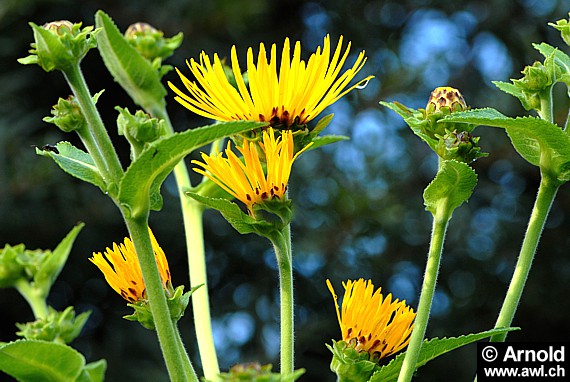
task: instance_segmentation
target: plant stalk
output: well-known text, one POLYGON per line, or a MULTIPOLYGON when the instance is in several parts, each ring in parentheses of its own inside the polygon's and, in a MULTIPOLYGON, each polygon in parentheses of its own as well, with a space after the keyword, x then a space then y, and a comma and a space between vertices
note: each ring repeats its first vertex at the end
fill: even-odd
POLYGON ((148 215, 137 218, 124 218, 135 248, 139 261, 149 303, 159 341, 170 378, 171 382, 184 382, 188 381, 199 382, 196 374, 186 375, 187 370, 193 370, 190 361, 185 353, 180 351, 179 342, 179 335, 177 327, 173 324, 168 307, 163 285, 160 276, 150 238, 148 228, 148 215))
MULTIPOLYGON (((533 208, 514 273, 497 320, 494 328, 502 328, 509 327, 512 322, 521 298, 524 287, 529 274, 539 241, 543 230, 551 207, 556 195, 559 185, 543 175, 538 191, 537 197, 533 208)), ((508 333, 493 335, 489 340, 493 342, 504 342, 508 333)))
POLYGON ((293 373, 294 369, 294 308, 293 285, 292 260, 290 226, 288 223, 278 234, 274 235, 271 240, 275 250, 279 272, 280 294, 280 321, 281 329, 280 373, 283 376, 293 373))
MULTIPOLYGON (((63 73, 72 90, 80 106, 89 127, 91 138, 89 141, 94 141, 96 148, 87 147, 97 166, 105 177, 106 183, 114 183, 118 189, 118 184, 123 174, 123 170, 120 161, 97 109, 93 101, 80 67, 75 64, 63 73), (102 161, 104 163, 97 163, 102 161)), ((114 191, 110 189, 110 194, 114 191)))
MULTIPOLYGON (((213 336, 209 299, 202 220, 203 206, 184 193, 192 188, 186 163, 181 161, 174 168, 174 173, 180 198, 181 209, 183 217, 186 241, 190 283, 191 288, 204 284, 192 294, 192 302, 194 323, 199 352, 205 379, 214 381, 218 378, 220 371, 213 336)), ((175 134, 172 126, 168 115, 165 109, 157 107, 150 113, 156 117, 165 120, 169 134, 175 134)))
POLYGON ((32 287, 28 281, 21 279, 16 282, 15 287, 22 296, 23 296, 30 306, 34 315, 35 319, 43 319, 47 317, 48 313, 48 308, 46 302, 46 296, 38 290, 32 287))
POLYGON ((424 338, 430 314, 431 308, 436 286, 445 235, 451 214, 445 198, 438 207, 434 216, 430 245, 423 283, 414 324, 414 327, 397 382, 410 382, 416 369, 417 362, 424 338))

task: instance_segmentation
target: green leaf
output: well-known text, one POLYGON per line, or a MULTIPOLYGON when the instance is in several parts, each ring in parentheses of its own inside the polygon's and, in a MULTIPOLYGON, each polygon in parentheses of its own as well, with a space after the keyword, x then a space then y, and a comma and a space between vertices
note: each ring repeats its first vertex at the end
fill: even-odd
POLYGON ((21 340, 6 344, 0 348, 0 370, 10 375, 20 382, 66 382, 75 381, 80 374, 85 364, 85 359, 79 352, 68 346, 56 343, 31 340, 21 340))
POLYGON ((570 72, 570 58, 567 54, 560 50, 546 43, 542 43, 538 44, 534 43, 533 47, 537 50, 546 58, 547 58, 554 54, 554 58, 556 63, 566 72, 570 72))
POLYGON ((400 115, 416 135, 425 142, 429 145, 432 150, 436 151, 436 148, 438 141, 425 133, 425 126, 427 126, 428 122, 425 117, 421 111, 412 109, 398 102, 389 102, 381 101, 380 104, 390 109, 400 115))
POLYGON ((147 110, 152 110, 158 106, 162 108, 166 105, 164 99, 167 93, 166 90, 162 84, 158 73, 152 66, 150 62, 140 55, 138 51, 126 41, 122 34, 116 26, 111 18, 100 9, 95 16, 96 26, 103 29, 97 36, 98 48, 105 64, 107 68, 114 78, 126 91, 136 104, 147 110))
MULTIPOLYGON (((474 334, 471 334, 458 337, 442 338, 436 338, 424 341, 419 356, 417 363, 416 368, 420 367, 439 356, 463 346, 492 336, 493 335, 508 332, 514 330, 518 330, 518 328, 504 328, 500 329, 494 329, 474 334)), ((401 353, 388 364, 382 367, 372 375, 369 382, 391 382, 396 381, 404 360, 405 353, 401 353)))
POLYGON ((310 134, 310 137, 314 139, 318 136, 318 134, 322 131, 329 125, 332 120, 334 116, 334 114, 329 114, 318 121, 316 125, 312 130, 310 134))
POLYGON ((316 149, 321 147, 327 145, 341 141, 349 140, 350 138, 346 136, 338 135, 327 135, 323 136, 318 136, 312 139, 313 144, 306 151, 316 149))
POLYGON ((150 144, 148 148, 129 166, 121 180, 118 200, 128 211, 132 217, 137 216, 150 208, 155 209, 160 209, 160 196, 159 191, 162 183, 175 166, 187 155, 198 148, 226 136, 243 132, 267 125, 263 123, 241 121, 231 122, 218 123, 174 134, 160 139, 150 144))
POLYGON ((517 152, 530 163, 541 168, 542 172, 562 182, 570 180, 570 137, 557 125, 537 117, 524 117, 510 118, 493 109, 487 108, 471 110, 463 113, 458 113, 446 118, 452 121, 465 121, 477 124, 504 128, 517 152))
POLYGON ((84 366, 79 377, 77 378, 76 382, 103 382, 105 378, 105 374, 107 366, 106 360, 102 359, 101 360, 94 362, 88 364, 84 366))
POLYGON ((244 234, 255 233, 262 234, 274 230, 274 226, 264 220, 257 220, 246 214, 242 211, 238 205, 226 199, 206 197, 192 192, 187 192, 186 195, 191 197, 210 208, 218 210, 222 215, 239 233, 244 234))
POLYGON ((518 87, 514 84, 509 82, 497 81, 492 81, 493 84, 502 91, 517 98, 522 101, 522 100, 526 99, 525 96, 520 87, 518 87))
POLYGON ((473 169, 467 164, 453 160, 442 160, 439 170, 435 178, 427 187, 424 192, 424 202, 427 210, 431 212, 435 217, 438 207, 439 209, 443 202, 451 215, 451 212, 469 199, 477 182, 477 176, 473 169))
POLYGON ((64 141, 56 144, 57 151, 51 149, 49 150, 36 147, 36 154, 52 158, 59 167, 67 173, 79 179, 92 184, 98 187, 104 192, 106 191, 106 184, 101 174, 95 164, 91 156, 87 153, 77 148, 70 143, 64 141))
POLYGON ((50 255, 46 257, 46 260, 42 262, 34 277, 35 287, 43 289, 46 291, 46 296, 53 283, 60 273, 66 262, 74 242, 77 236, 83 227, 85 223, 79 223, 74 227, 58 245, 50 255))

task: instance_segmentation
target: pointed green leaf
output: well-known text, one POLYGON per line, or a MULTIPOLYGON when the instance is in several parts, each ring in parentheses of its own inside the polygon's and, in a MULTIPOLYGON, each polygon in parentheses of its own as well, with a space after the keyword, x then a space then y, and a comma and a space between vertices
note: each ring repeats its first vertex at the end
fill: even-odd
POLYGON ((85 365, 81 373, 76 382, 103 382, 105 378, 105 374, 107 366, 106 360, 102 359, 101 360, 94 362, 85 365))
MULTIPOLYGON (((514 330, 518 330, 518 328, 505 328, 501 329, 493 329, 488 331, 456 337, 444 338, 436 338, 424 341, 418 359, 416 369, 439 356, 463 346, 492 336, 496 334, 505 333, 514 330)), ((396 381, 404 360, 405 353, 401 353, 387 365, 382 367, 372 375, 369 382, 391 382, 396 381)))
POLYGON ((56 343, 31 340, 21 340, 6 344, 0 348, 0 370, 15 378, 16 380, 24 382, 68 382, 76 380, 85 364, 85 359, 79 352, 68 346, 56 343))
POLYGON ((263 220, 257 220, 246 214, 240 209, 238 205, 226 199, 206 197, 192 192, 187 192, 186 195, 191 197, 210 208, 218 210, 227 221, 241 234, 258 233, 273 230, 273 225, 263 220))
POLYGON ((422 126, 426 124, 427 122, 421 112, 417 110, 412 109, 398 102, 387 102, 381 101, 380 104, 390 109, 400 115, 416 135, 420 138, 425 142, 435 151, 438 141, 432 138, 422 131, 422 126))
POLYGON ((550 174, 553 178, 563 182, 570 180, 570 136, 563 131, 559 126, 543 119, 534 117, 521 117, 513 118, 507 117, 493 109, 487 108, 483 109, 477 109, 455 114, 445 119, 452 121, 465 121, 477 124, 504 128, 517 152, 530 163, 541 168, 541 172, 550 174))
POLYGON ((318 121, 316 125, 312 130, 310 134, 311 137, 313 138, 317 137, 319 133, 325 129, 330 123, 332 120, 334 116, 334 114, 329 114, 318 121))
POLYGON ((567 72, 570 72, 570 58, 567 54, 560 50, 546 43, 542 43, 538 44, 534 43, 533 46, 536 49, 546 58, 547 58, 553 55, 556 63, 567 72))
POLYGON ((346 136, 340 135, 327 135, 323 136, 318 136, 312 139, 313 144, 306 150, 311 150, 319 148, 323 146, 338 142, 340 141, 349 140, 350 138, 346 136))
POLYGON ((150 144, 148 148, 129 166, 121 180, 118 198, 120 203, 125 207, 133 217, 145 212, 149 208, 157 209, 158 205, 151 202, 151 191, 153 201, 160 197, 158 192, 162 183, 175 166, 187 155, 193 151, 217 139, 265 126, 266 124, 255 122, 239 121, 218 123, 174 134, 160 139, 150 144))
POLYGON ((514 84, 509 82, 497 81, 492 81, 493 84, 502 91, 517 98, 522 101, 525 97, 525 96, 520 87, 518 87, 514 84))
POLYGON ((56 144, 57 151, 51 149, 49 150, 36 147, 36 154, 52 158, 59 167, 67 173, 79 179, 99 187, 104 193, 106 189, 106 184, 101 174, 95 164, 91 156, 87 153, 77 148, 70 143, 64 141, 56 144))
POLYGON ((138 51, 127 42, 110 17, 100 9, 95 16, 96 26, 103 29, 97 36, 98 48, 105 64, 107 68, 114 78, 127 92, 137 105, 141 106, 144 110, 152 110, 157 106, 161 107, 165 106, 164 98, 167 94, 166 90, 162 84, 157 70, 153 69, 151 63, 140 55, 138 51))
POLYGON ((427 210, 431 212, 435 215, 438 207, 445 202, 450 213, 469 199, 477 182, 477 176, 473 169, 465 163, 452 160, 442 160, 440 168, 435 178, 427 187, 424 192, 424 202, 427 210))
POLYGON ((66 262, 74 242, 77 236, 83 227, 85 223, 79 223, 74 227, 58 245, 50 255, 46 256, 46 260, 42 262, 38 270, 34 275, 34 280, 36 288, 41 288, 47 291, 51 288, 51 286, 60 273, 66 262))

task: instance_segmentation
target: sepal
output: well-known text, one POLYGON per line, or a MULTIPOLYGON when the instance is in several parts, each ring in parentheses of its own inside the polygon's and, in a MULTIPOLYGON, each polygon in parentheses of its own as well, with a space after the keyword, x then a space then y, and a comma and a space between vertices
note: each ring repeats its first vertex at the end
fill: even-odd
POLYGON ((47 317, 38 319, 36 321, 25 323, 17 323, 16 325, 20 331, 15 334, 28 340, 41 340, 68 344, 74 340, 80 333, 91 313, 89 310, 76 316, 74 308, 70 306, 60 313, 51 307, 48 307, 48 313, 47 317))

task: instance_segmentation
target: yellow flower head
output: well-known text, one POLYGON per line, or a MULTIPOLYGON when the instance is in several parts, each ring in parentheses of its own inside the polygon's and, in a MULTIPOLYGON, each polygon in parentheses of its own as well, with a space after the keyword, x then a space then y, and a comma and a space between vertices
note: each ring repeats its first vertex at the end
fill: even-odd
POLYGON ((312 144, 307 145, 304 149, 294 154, 293 134, 290 130, 284 131, 276 139, 274 129, 270 127, 263 132, 262 141, 258 143, 265 157, 266 170, 265 173, 255 143, 244 139, 242 146, 238 146, 237 150, 243 155, 243 161, 232 151, 229 141, 225 153, 225 157, 220 153, 209 155, 202 153, 202 159, 204 163, 195 160, 191 163, 195 163, 203 168, 194 168, 195 171, 209 178, 234 197, 246 205, 250 214, 254 216, 253 206, 274 199, 283 199, 285 194, 293 162, 301 153, 312 144))
MULTIPOLYGON (((131 303, 146 300, 146 289, 136 252, 133 243, 129 238, 125 238, 123 244, 119 244, 113 243, 113 249, 107 247, 104 256, 100 253, 93 253, 93 257, 88 259, 93 263, 101 270, 110 286, 125 299, 131 303)), ((164 252, 157 242, 150 228, 149 231, 153 249, 160 274, 165 290, 171 286, 171 277, 168 264, 164 252)))
POLYGON ((375 292, 374 287, 370 280, 366 281, 360 279, 356 281, 349 280, 343 284, 345 291, 342 303, 342 315, 338 306, 338 299, 329 280, 325 280, 334 299, 339 323, 341 328, 343 341, 357 350, 367 352, 372 355, 377 355, 379 360, 395 353, 407 346, 412 331, 415 314, 411 308, 404 301, 392 300, 392 295, 390 294, 384 298, 379 287, 375 292))
POLYGON ((351 44, 342 52, 342 35, 331 58, 331 38, 327 35, 324 39, 323 47, 318 47, 307 62, 301 59, 301 43, 296 41, 291 59, 289 38, 285 39, 278 72, 277 63, 276 45, 272 44, 269 61, 263 42, 260 46, 256 64, 253 51, 250 47, 247 53, 247 86, 239 65, 235 45, 231 51, 231 66, 235 83, 231 83, 224 71, 223 61, 215 53, 213 57, 213 64, 205 52, 201 53, 199 63, 192 59, 187 64, 197 81, 191 81, 177 69, 179 76, 187 90, 188 95, 169 82, 169 86, 178 95, 174 98, 186 108, 202 116, 220 121, 247 120, 270 122, 272 126, 281 125, 287 126, 305 124, 313 119, 327 107, 355 88, 365 86, 370 76, 350 87, 347 86, 361 69, 366 61, 365 52, 361 51, 351 68, 340 74, 349 53, 351 44))

